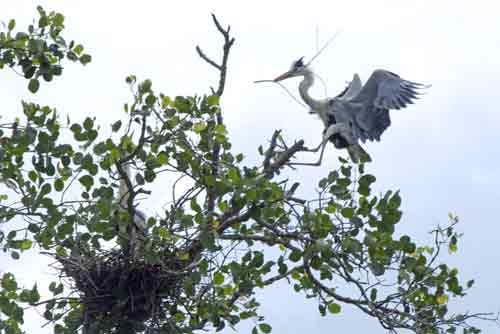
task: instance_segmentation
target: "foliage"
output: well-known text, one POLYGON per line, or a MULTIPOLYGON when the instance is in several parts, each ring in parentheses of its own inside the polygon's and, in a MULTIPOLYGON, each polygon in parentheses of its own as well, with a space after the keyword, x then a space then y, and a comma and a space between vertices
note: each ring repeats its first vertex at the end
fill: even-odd
MULTIPOLYGON (((0 244, 16 260, 24 252, 35 247, 57 259, 63 280, 49 285, 53 298, 41 302, 36 286, 30 290, 19 288, 13 275, 5 272, 1 281, 0 300, 0 333, 21 333, 23 318, 22 304, 45 305, 44 319, 55 323, 55 333, 72 333, 83 326, 84 332, 133 333, 148 330, 155 333, 188 333, 207 328, 219 330, 250 318, 257 320, 252 333, 269 333, 272 328, 260 313, 255 291, 286 280, 295 291, 316 300, 321 315, 341 313, 343 305, 353 305, 391 331, 406 329, 416 333, 455 333, 461 326, 466 334, 480 332, 467 321, 482 314, 451 314, 448 304, 452 297, 463 297, 474 282, 461 283, 457 270, 437 261, 443 247, 455 253, 460 236, 454 229, 458 219, 452 215, 449 227, 435 229, 433 246, 418 245, 410 236, 397 234, 396 229, 402 217, 400 193, 396 190, 374 195, 371 189, 376 177, 365 172, 365 165, 354 165, 340 158, 339 168, 319 181, 317 197, 304 200, 295 196, 300 185, 280 178, 280 172, 303 147, 302 140, 289 147, 276 144, 284 139, 279 131, 275 132, 267 149, 261 148, 262 166, 245 166, 242 155, 234 153, 223 120, 220 102, 224 89, 229 51, 235 41, 213 16, 214 22, 224 39, 221 64, 212 60, 197 48, 200 57, 220 71, 219 87, 210 95, 170 97, 155 90, 150 80, 139 81, 132 75, 125 79, 133 91, 132 101, 124 106, 128 121, 117 120, 111 127, 113 135, 102 139, 96 120, 88 117, 83 122, 64 125, 54 108, 23 101, 24 120, 2 125, 0 136, 1 180, 12 188, 2 195, 0 205, 0 244), (177 179, 172 186, 173 198, 162 213, 147 220, 147 229, 140 232, 135 223, 137 196, 151 196, 148 186, 166 176, 177 179), (126 208, 120 207, 117 192, 120 179, 130 188, 126 208), (358 292, 344 295, 338 287, 348 285, 358 292), (72 142, 62 139, 64 131, 72 134, 72 142), (134 171, 130 176, 124 169, 127 165, 134 171)), ((56 12, 48 14, 39 7, 38 29, 30 26, 27 33, 17 33, 13 38, 14 20, 0 36, 0 65, 22 70, 32 93, 37 92, 40 75, 48 82, 62 71, 61 61, 65 58, 87 64, 91 57, 83 53, 83 46, 65 42, 61 35, 64 17, 56 12)))
POLYGON ((0 69, 6 66, 11 68, 27 79, 29 79, 28 88, 32 93, 36 93, 40 86, 40 77, 49 82, 53 80, 54 76, 61 76, 63 69, 60 62, 66 58, 72 61, 77 61, 85 65, 91 61, 91 56, 87 54, 83 53, 84 47, 80 44, 76 44, 73 40, 69 43, 60 35, 64 28, 64 17, 61 13, 53 12, 47 13, 42 7, 38 6, 37 9, 39 15, 38 22, 28 26, 27 32, 20 31, 15 33, 16 22, 13 18, 8 23, 6 31, 0 32, 0 69))

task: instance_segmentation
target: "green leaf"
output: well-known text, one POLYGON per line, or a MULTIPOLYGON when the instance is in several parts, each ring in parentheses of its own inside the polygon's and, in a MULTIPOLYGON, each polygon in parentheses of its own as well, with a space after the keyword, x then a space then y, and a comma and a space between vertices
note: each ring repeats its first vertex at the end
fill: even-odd
POLYGON ((2 278, 0 284, 2 288, 8 291, 14 291, 18 289, 17 283, 14 277, 11 273, 5 273, 2 278))
POLYGON ((40 191, 40 197, 42 197, 50 193, 52 188, 50 184, 49 183, 45 183, 42 187, 40 191))
POLYGON ((167 164, 168 160, 168 155, 164 152, 160 152, 157 157, 158 161, 161 165, 163 165, 167 164))
POLYGON ((219 96, 215 95, 212 95, 207 97, 207 102, 209 106, 215 106, 219 105, 219 96))
POLYGON ((37 182, 36 181, 38 177, 38 176, 36 172, 32 170, 32 172, 31 170, 28 174, 29 179, 33 182, 37 182))
POLYGON ((34 94, 35 93, 38 91, 40 84, 38 80, 39 79, 31 79, 29 82, 28 87, 29 91, 34 94))
POLYGON ((84 48, 81 44, 76 45, 73 49, 73 52, 78 55, 79 55, 83 52, 84 48))
POLYGON ((132 84, 136 82, 136 76, 132 75, 130 75, 126 77, 126 83, 128 84, 132 84))
POLYGON ((168 237, 169 233, 167 229, 165 227, 161 226, 160 226, 157 231, 158 235, 161 239, 166 239, 168 237))
POLYGON ((54 17, 54 21, 52 21, 56 24, 54 25, 61 26, 62 26, 64 22, 64 15, 60 14, 62 13, 57 13, 54 17))
POLYGON ((255 252, 254 255, 254 257, 252 261, 252 265, 257 268, 261 267, 263 265, 264 261, 264 256, 262 252, 255 252))
POLYGON ((252 188, 253 189, 249 189, 249 191, 247 193, 247 199, 250 201, 254 201, 258 198, 257 197, 258 194, 256 189, 252 188))
POLYGON ((60 178, 59 178, 55 180, 54 185, 55 190, 59 192, 63 190, 64 188, 64 183, 62 179, 60 178))
POLYGON ((341 312, 341 306, 338 304, 334 303, 330 303, 328 306, 328 311, 333 314, 337 314, 341 312))
POLYGON ((35 284, 33 288, 29 293, 29 303, 32 304, 33 304, 39 301, 40 299, 40 295, 37 289, 37 285, 35 284))
POLYGON ((172 100, 167 96, 161 95, 161 100, 162 108, 165 108, 169 106, 172 102, 172 100))
POLYGON ((193 124, 193 130, 197 133, 201 133, 207 126, 208 125, 204 122, 200 122, 193 124))
POLYGON ((346 177, 350 177, 351 175, 351 166, 345 167, 347 166, 341 166, 341 173, 346 177))
POLYGON ((91 118, 87 117, 86 118, 83 123, 83 126, 86 131, 87 129, 87 131, 92 129, 94 124, 94 122, 91 118))
POLYGON ((256 313, 253 311, 244 311, 240 313, 240 317, 242 320, 251 318, 252 317, 256 316, 256 313))
POLYGON ((194 199, 191 199, 190 204, 190 208, 194 211, 198 213, 201 213, 202 210, 198 203, 197 204, 196 198, 192 198, 194 199))
POLYGON ((213 280, 215 285, 221 285, 224 281, 224 275, 222 273, 218 272, 217 271, 214 275, 213 280))
POLYGON ((388 207, 393 208, 391 209, 396 209, 400 207, 401 203, 401 198, 399 194, 399 191, 396 191, 389 201, 388 203, 388 207))
POLYGON ((92 59, 90 55, 88 54, 83 54, 80 58, 79 60, 82 65, 86 65, 91 62, 92 59))
POLYGON ((373 303, 376 300, 377 296, 377 290, 376 288, 372 288, 370 292, 370 299, 373 303))
POLYGON ((294 251, 296 250, 292 251, 290 255, 289 254, 289 259, 293 262, 298 262, 302 257, 302 253, 298 251, 294 251))
POLYGON ((146 98, 145 101, 146 105, 150 107, 154 106, 155 102, 156 102, 156 98, 153 94, 149 94, 146 98))
POLYGON ((259 324, 259 329, 264 333, 270 333, 272 329, 272 328, 269 324, 263 323, 261 324, 259 324))
POLYGON ((32 242, 33 241, 27 239, 23 240, 20 244, 20 247, 19 248, 24 251, 27 250, 29 250, 32 246, 32 242))
POLYGON ((23 67, 24 78, 25 77, 27 79, 31 79, 35 73, 36 71, 36 67, 32 66, 27 66, 29 67, 23 67))
POLYGON ((15 28, 16 23, 14 19, 11 19, 8 24, 8 30, 11 31, 15 28))
POLYGON ((214 130, 215 130, 216 133, 223 134, 227 134, 227 132, 226 128, 224 124, 220 124, 216 125, 214 130))
POLYGON ((436 297, 436 302, 438 305, 442 305, 446 303, 448 300, 448 296, 444 294, 440 295, 436 297))
POLYGON ((341 212, 342 216, 349 219, 353 217, 354 213, 354 209, 350 207, 345 207, 341 209, 341 212))
POLYGON ((117 132, 122 126, 122 121, 117 121, 111 125, 111 129, 113 132, 117 132))
POLYGON ((139 88, 139 92, 143 94, 147 92, 151 91, 152 83, 152 81, 148 79, 147 79, 140 83, 139 88))
POLYGON ((93 178, 89 175, 86 175, 79 178, 79 182, 85 187, 88 192, 92 186, 93 186, 94 182, 93 178))

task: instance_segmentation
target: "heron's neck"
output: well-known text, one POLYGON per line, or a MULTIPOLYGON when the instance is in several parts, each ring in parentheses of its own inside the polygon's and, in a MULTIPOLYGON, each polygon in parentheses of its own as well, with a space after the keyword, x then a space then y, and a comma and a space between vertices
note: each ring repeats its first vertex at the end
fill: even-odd
MULTIPOLYGON (((119 197, 120 205, 123 209, 128 207, 128 201, 130 193, 130 190, 127 185, 124 179, 122 179, 124 178, 120 179, 119 192, 119 197)), ((131 173, 129 164, 123 165, 125 173, 130 180, 130 178, 131 173)))
POLYGON ((299 85, 299 92, 301 97, 304 101, 311 109, 316 110, 320 109, 322 105, 322 102, 311 97, 309 93, 309 89, 311 88, 314 83, 314 74, 310 71, 308 71, 304 73, 303 79, 299 85))

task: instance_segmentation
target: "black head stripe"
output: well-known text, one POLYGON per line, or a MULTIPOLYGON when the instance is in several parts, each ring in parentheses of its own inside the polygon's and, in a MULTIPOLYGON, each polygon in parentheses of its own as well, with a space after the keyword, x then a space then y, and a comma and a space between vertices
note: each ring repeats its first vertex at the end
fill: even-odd
POLYGON ((292 63, 290 71, 297 71, 305 66, 303 62, 303 58, 305 57, 302 57, 297 60, 293 62, 292 63))
POLYGON ((304 66, 303 59, 305 57, 300 57, 295 63, 295 67, 297 68, 302 67, 304 66))

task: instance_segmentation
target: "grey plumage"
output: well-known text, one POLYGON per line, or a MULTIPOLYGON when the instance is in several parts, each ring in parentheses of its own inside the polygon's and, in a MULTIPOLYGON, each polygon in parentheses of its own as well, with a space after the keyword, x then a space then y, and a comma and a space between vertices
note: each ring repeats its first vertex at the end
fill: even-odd
MULTIPOLYGON (((314 99, 307 92, 314 82, 314 74, 308 66, 304 65, 301 58, 293 63, 290 70, 273 80, 280 81, 291 77, 302 76, 303 80, 299 85, 299 93, 306 104, 311 107, 311 113, 317 114, 323 122, 325 126, 323 145, 329 140, 338 148, 347 148, 352 160, 355 162, 372 160, 359 144, 359 142, 374 141, 379 141, 383 132, 391 125, 389 110, 394 109, 401 109, 412 103, 418 98, 419 90, 430 86, 402 79, 397 74, 384 70, 375 70, 364 85, 356 73, 345 90, 336 97, 319 100, 314 99)), ((322 153, 319 162, 320 164, 322 157, 322 153)))
POLYGON ((340 114, 338 118, 352 122, 352 129, 354 137, 364 142, 367 140, 375 140, 379 141, 382 133, 390 126, 391 122, 389 111, 391 109, 401 109, 405 107, 409 104, 413 104, 415 99, 417 99, 419 94, 418 90, 427 86, 402 79, 398 75, 388 71, 379 69, 374 72, 362 88, 360 78, 356 73, 350 85, 345 97, 335 98, 330 101, 331 105, 331 111, 335 114, 340 114))

